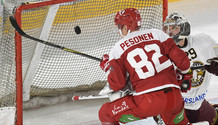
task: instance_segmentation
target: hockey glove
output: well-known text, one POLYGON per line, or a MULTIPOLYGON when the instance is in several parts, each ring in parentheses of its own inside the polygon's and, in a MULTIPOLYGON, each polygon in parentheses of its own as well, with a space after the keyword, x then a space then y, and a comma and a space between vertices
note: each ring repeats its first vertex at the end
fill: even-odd
POLYGON ((180 73, 177 69, 176 73, 177 75, 177 80, 181 88, 181 92, 185 93, 189 90, 191 89, 191 82, 192 74, 184 74, 180 73))
POLYGON ((217 77, 218 75, 218 57, 213 58, 209 59, 206 61, 211 64, 209 65, 205 65, 205 69, 209 72, 216 75, 217 77))
POLYGON ((107 72, 109 69, 109 55, 108 54, 104 54, 102 57, 102 61, 100 63, 100 67, 103 71, 107 72))

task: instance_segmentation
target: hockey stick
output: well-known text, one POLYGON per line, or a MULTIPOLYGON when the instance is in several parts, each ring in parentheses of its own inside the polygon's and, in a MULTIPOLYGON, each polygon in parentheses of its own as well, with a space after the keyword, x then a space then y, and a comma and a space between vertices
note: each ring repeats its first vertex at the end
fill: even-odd
POLYGON ((15 17, 11 16, 9 18, 12 25, 21 36, 25 37, 30 39, 44 44, 47 45, 57 48, 58 48, 65 51, 73 53, 79 55, 95 60, 101 62, 101 59, 90 55, 88 55, 84 53, 79 52, 65 47, 55 44, 54 44, 50 42, 45 41, 40 39, 35 38, 27 34, 21 29, 16 20, 15 17))
POLYGON ((196 67, 192 67, 189 69, 193 70, 200 69, 205 69, 205 66, 198 66, 196 67))
POLYGON ((108 98, 108 95, 91 95, 87 96, 73 96, 72 99, 73 101, 82 100, 86 100, 95 99, 99 99, 108 98))
MULTIPOLYGON (((55 44, 53 44, 53 43, 38 39, 31 36, 25 33, 19 26, 15 18, 16 17, 10 16, 9 18, 12 25, 21 36, 25 37, 30 39, 44 44, 47 45, 57 48, 58 48, 65 51, 73 53, 79 55, 95 60, 100 62, 103 61, 99 58, 89 55, 88 55, 84 53, 79 52, 65 47, 55 44)), ((192 70, 199 69, 203 69, 206 67, 202 66, 197 66, 199 67, 191 67, 192 70)))

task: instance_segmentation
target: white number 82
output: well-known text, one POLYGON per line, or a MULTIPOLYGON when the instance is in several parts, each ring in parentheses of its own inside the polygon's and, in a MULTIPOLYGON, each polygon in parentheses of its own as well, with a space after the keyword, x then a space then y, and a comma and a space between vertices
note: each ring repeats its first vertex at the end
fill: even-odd
POLYGON ((131 66, 134 68, 140 79, 145 79, 147 78, 155 75, 155 68, 158 73, 163 70, 167 68, 172 65, 171 61, 169 59, 162 63, 160 63, 159 58, 163 56, 160 52, 160 49, 158 45, 156 44, 152 44, 148 45, 145 45, 144 50, 141 48, 137 48, 127 54, 127 59, 131 66), (151 61, 148 60, 148 57, 144 51, 145 50, 147 52, 154 50, 155 50, 155 52, 152 56, 152 60, 154 64, 154 67, 151 62, 151 61), (142 59, 138 62, 135 62, 137 61, 133 58, 136 56, 138 56, 142 59), (144 72, 142 69, 145 65, 148 71, 144 72))

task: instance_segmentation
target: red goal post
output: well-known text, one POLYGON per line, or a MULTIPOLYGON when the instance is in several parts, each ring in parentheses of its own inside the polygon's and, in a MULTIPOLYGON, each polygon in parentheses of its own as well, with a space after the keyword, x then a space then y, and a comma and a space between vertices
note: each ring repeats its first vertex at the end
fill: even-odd
MULTIPOLYGON (((41 2, 23 5, 17 8, 14 15, 18 23, 23 30, 29 34, 34 36, 51 42, 53 41, 58 44, 62 44, 67 47, 86 53, 99 57, 103 54, 108 53, 111 46, 120 38, 117 36, 112 36, 111 34, 115 34, 110 27, 113 23, 113 18, 117 11, 130 7, 134 7, 138 9, 142 16, 142 28, 162 28, 162 23, 167 16, 168 4, 167 0, 157 0, 151 1, 135 0, 131 1, 125 0, 122 3, 121 0, 116 1, 92 0, 77 1, 75 0, 51 0, 49 1, 41 2), (82 31, 80 35, 74 33, 73 29, 76 24, 80 26, 82 31), (58 4, 59 6, 53 7, 55 13, 50 12, 51 7, 58 4), (110 29, 109 34, 105 34, 104 31, 110 29), (102 43, 106 41, 110 43, 102 43), (52 24, 46 24, 50 22, 52 24), (100 46, 97 48, 94 46, 100 46), (103 48, 100 51, 99 48, 103 48)), ((22 37, 15 31, 16 67, 16 104, 17 112, 16 125, 22 125, 23 109, 23 85, 25 89, 25 93, 29 92, 29 96, 37 96, 37 94, 41 96, 45 93, 46 96, 51 94, 54 95, 68 91, 76 91, 69 88, 76 88, 83 91, 87 91, 87 86, 89 87, 99 80, 100 82, 105 81, 104 75, 93 80, 90 78, 86 78, 90 75, 95 78, 100 74, 104 74, 99 70, 95 68, 92 72, 93 67, 98 67, 98 62, 92 61, 89 62, 87 59, 63 52, 50 47, 39 45, 35 42, 22 37), (86 75, 79 79, 75 79, 82 75, 76 69, 86 75), (29 43, 30 45, 35 51, 28 50, 29 43), (87 63, 78 69, 76 68, 83 64, 82 63, 87 63), (39 58, 34 53, 40 53, 39 58), (62 81, 64 85, 58 86, 62 81), (93 82, 86 83, 90 80, 93 82), (28 57, 28 61, 24 60, 28 57), (70 67, 73 71, 69 71, 70 67), (27 82, 31 81, 31 85, 27 82), (68 85, 71 83, 76 85, 68 85), (48 78, 51 78, 50 83, 48 78), (34 62, 30 60, 35 59, 34 62), (72 73, 77 75, 71 75, 72 73), (45 83, 41 82, 45 80, 45 83), (28 84, 22 84, 25 82, 28 84), (48 93, 44 92, 48 90, 48 93), (85 78, 89 79, 86 81, 85 78), (80 86, 85 86, 84 88, 80 86), (35 63, 36 61, 40 62, 35 63)), ((92 87, 96 89, 96 86, 92 87)))

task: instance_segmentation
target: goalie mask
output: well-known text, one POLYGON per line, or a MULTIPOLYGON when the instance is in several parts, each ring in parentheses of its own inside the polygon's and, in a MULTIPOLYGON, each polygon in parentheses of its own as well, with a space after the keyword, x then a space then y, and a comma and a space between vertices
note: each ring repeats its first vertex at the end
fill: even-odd
MULTIPOLYGON (((138 10, 134 8, 129 8, 125 9, 121 11, 119 11, 116 15, 114 21, 116 26, 117 25, 119 30, 120 32, 120 30, 123 26, 124 25, 128 26, 127 27, 128 33, 133 30, 138 29, 142 28, 141 27, 141 18, 140 14, 138 10)), ((122 33, 121 34, 122 36, 122 33)))
POLYGON ((184 15, 177 13, 179 12, 175 12, 166 17, 166 20, 164 22, 164 29, 165 33, 167 33, 170 37, 174 38, 173 39, 176 43, 177 44, 183 39, 184 39, 188 36, 190 35, 190 25, 187 19, 184 15))

